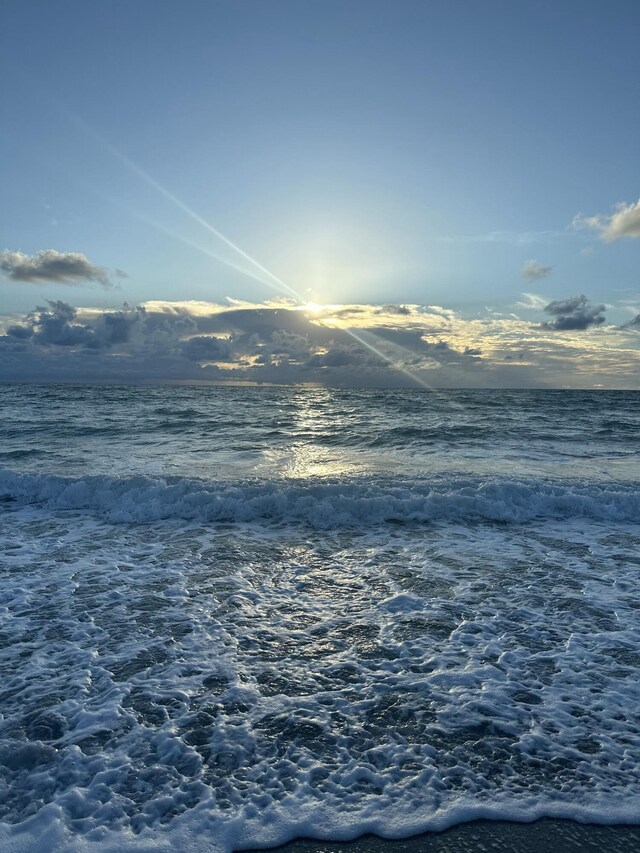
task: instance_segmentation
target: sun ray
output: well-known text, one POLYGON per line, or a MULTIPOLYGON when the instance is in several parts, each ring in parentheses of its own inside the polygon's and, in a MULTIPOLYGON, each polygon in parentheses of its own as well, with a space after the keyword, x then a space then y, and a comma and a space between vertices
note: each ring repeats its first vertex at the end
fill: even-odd
MULTIPOLYGON (((109 153, 140 179, 159 193, 185 214, 248 262, 267 279, 253 277, 299 300, 304 301, 297 292, 207 221, 171 192, 129 157, 122 152, 83 119, 62 105, 54 99, 56 106, 101 147, 109 153)), ((215 254, 214 257, 227 263, 224 259, 215 254)))
MULTIPOLYGON (((160 231, 207 255, 212 257, 270 287, 295 299, 302 309, 311 312, 322 310, 323 306, 308 301, 305 296, 286 283, 217 229, 106 139, 84 120, 56 100, 52 99, 58 108, 99 145, 139 178, 238 255, 241 260, 248 262, 249 267, 242 265, 171 230, 125 205, 120 205, 138 218, 160 231)), ((363 337, 364 332, 357 333, 351 328, 344 327, 345 331, 362 346, 372 352, 399 372, 405 375, 420 387, 433 392, 434 388, 422 378, 363 337)))

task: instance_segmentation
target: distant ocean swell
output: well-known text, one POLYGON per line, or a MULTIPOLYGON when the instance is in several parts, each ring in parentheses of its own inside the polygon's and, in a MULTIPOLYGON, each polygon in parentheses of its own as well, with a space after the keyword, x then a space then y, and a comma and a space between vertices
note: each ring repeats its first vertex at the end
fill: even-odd
POLYGON ((596 483, 585 481, 518 479, 503 477, 486 478, 450 475, 419 478, 374 476, 312 479, 213 481, 176 477, 172 478, 88 476, 72 478, 42 474, 19 473, 0 469, 0 501, 45 507, 51 510, 87 510, 110 522, 148 523, 170 518, 203 522, 282 523, 303 524, 319 529, 378 526, 393 523, 461 522, 521 523, 541 519, 582 518, 599 521, 640 521, 640 488, 630 483, 596 483))

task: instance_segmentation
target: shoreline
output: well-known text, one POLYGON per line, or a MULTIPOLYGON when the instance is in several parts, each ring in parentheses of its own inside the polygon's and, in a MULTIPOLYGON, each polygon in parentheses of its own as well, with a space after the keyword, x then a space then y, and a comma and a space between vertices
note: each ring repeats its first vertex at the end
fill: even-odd
MULTIPOLYGON (((613 825, 585 824, 566 819, 542 818, 530 823, 507 821, 477 820, 455 825, 441 832, 429 832, 403 839, 386 839, 370 834, 348 841, 324 841, 307 838, 300 838, 271 849, 277 853, 547 853, 636 853, 640 848, 640 825, 620 824, 613 825)), ((248 848, 242 853, 258 853, 256 848, 248 848)))

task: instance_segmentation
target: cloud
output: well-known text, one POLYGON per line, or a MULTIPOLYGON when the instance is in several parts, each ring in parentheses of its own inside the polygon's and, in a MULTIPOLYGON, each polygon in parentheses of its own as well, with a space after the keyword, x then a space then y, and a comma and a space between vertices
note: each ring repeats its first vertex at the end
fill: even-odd
MULTIPOLYGON (((30 340, 40 347, 71 347, 83 349, 106 350, 130 342, 133 329, 146 321, 146 311, 142 308, 132 308, 128 306, 122 310, 101 312, 92 320, 78 319, 79 310, 61 300, 49 300, 46 306, 39 306, 24 318, 23 324, 9 326, 6 331, 7 336, 23 340, 30 340)), ((153 327, 153 319, 148 326, 153 327)))
POLYGON ((7 336, 22 340, 30 338, 33 334, 33 330, 31 326, 16 325, 12 325, 7 328, 6 333, 7 336))
MULTIPOLYGON (((5 361, 0 364, 0 378, 35 378, 79 381, 178 378, 183 380, 246 381, 285 384, 310 382, 324 385, 382 387, 421 384, 410 377, 441 367, 446 372, 473 370, 479 361, 479 350, 465 340, 458 347, 441 336, 451 324, 454 312, 446 312, 446 317, 415 306, 335 306, 312 312, 286 302, 224 306, 200 303, 158 303, 115 310, 78 309, 61 300, 51 301, 27 314, 20 322, 8 321, 0 341, 5 361)), ((450 380, 456 384, 469 384, 469 379, 450 380)))
POLYGON ((232 302, 228 304, 152 302, 137 306, 125 304, 119 309, 77 308, 61 300, 47 302, 23 317, 0 317, 0 381, 77 382, 239 382, 369 388, 388 387, 488 388, 495 387, 591 387, 595 382, 610 387, 640 387, 640 337, 637 324, 622 328, 606 325, 598 335, 583 334, 583 328, 604 324, 603 306, 591 305, 584 296, 546 304, 548 323, 541 324, 506 315, 461 317, 457 312, 434 306, 406 306, 399 312, 396 305, 335 305, 312 311, 283 300, 257 304, 232 302))
POLYGON ((549 299, 534 293, 523 292, 524 301, 516 301, 515 306, 529 310, 540 310, 545 308, 549 299))
POLYGON ((194 336, 185 342, 181 349, 182 354, 191 361, 200 362, 214 362, 229 357, 231 350, 230 341, 213 336, 194 336))
POLYGON ((640 332, 640 314, 637 314, 633 319, 624 324, 621 328, 626 329, 638 329, 640 332))
POLYGON ((353 364, 357 359, 353 349, 333 349, 326 352, 314 355, 310 357, 306 364, 308 368, 342 367, 353 364))
POLYGON ((640 239, 640 199, 635 203, 629 204, 621 203, 616 206, 614 213, 609 216, 601 215, 586 217, 581 214, 575 216, 572 224, 575 229, 590 229, 598 231, 600 238, 605 242, 610 242, 624 237, 640 239))
POLYGON ((38 308, 30 318, 32 337, 36 343, 43 345, 70 346, 88 346, 96 334, 84 324, 76 324, 72 322, 77 314, 76 309, 62 301, 49 301, 49 311, 45 308, 38 308))
POLYGON ((584 330, 591 326, 598 326, 603 324, 606 319, 604 315, 605 305, 591 305, 586 296, 580 295, 563 300, 553 301, 544 307, 544 311, 551 315, 555 319, 542 324, 543 328, 559 331, 576 330, 584 330))
POLYGON ((538 280, 547 277, 552 271, 552 266, 545 266, 533 259, 531 259, 526 261, 521 270, 521 275, 526 278, 532 280, 538 280))
MULTIPOLYGON (((54 283, 77 285, 86 281, 95 281, 105 287, 111 287, 107 269, 93 265, 83 253, 62 253, 50 248, 31 255, 9 251, 0 252, 0 269, 10 279, 14 281, 39 284, 54 283)), ((126 273, 118 269, 117 277, 126 277, 126 273)))

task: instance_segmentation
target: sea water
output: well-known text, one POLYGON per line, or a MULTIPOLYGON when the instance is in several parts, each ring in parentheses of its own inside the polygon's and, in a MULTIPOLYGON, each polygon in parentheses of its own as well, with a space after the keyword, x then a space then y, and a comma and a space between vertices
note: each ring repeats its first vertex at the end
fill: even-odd
POLYGON ((600 823, 640 823, 640 487, 640 394, 620 392, 486 391, 361 391, 300 388, 18 386, 0 386, 0 845, 3 850, 230 850, 277 844, 298 836, 343 839, 369 832, 396 838, 477 818, 529 820, 544 816, 600 823))

